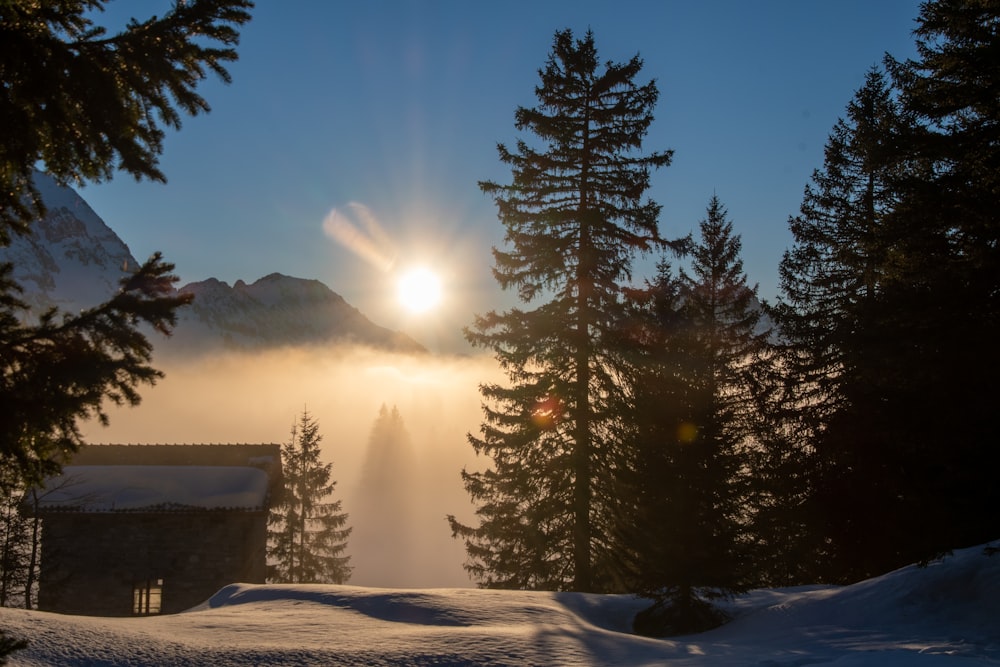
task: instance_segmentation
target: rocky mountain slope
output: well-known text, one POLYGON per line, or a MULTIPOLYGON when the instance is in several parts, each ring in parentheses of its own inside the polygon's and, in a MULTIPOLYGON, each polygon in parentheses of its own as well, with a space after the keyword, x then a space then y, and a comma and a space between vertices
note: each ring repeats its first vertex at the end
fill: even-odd
POLYGON ((14 264, 14 276, 24 290, 22 298, 39 312, 53 306, 72 312, 104 302, 117 290, 120 279, 130 269, 139 266, 128 247, 101 219, 75 191, 60 186, 49 176, 36 171, 35 183, 47 206, 47 215, 33 224, 31 236, 15 236, 10 246, 0 249, 0 260, 14 264))

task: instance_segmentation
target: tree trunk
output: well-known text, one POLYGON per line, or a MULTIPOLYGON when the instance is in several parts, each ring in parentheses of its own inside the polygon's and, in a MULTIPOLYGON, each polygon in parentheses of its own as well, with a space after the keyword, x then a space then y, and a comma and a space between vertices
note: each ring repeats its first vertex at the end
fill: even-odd
POLYGON ((590 546, 591 542, 591 518, 592 472, 591 463, 590 362, 591 351, 590 334, 591 285, 593 266, 593 257, 590 225, 589 194, 587 183, 589 179, 589 121, 585 126, 583 141, 584 162, 581 169, 581 194, 579 207, 580 241, 576 280, 578 313, 575 350, 576 378, 574 402, 575 412, 575 444, 573 460, 575 482, 574 495, 574 590, 588 592, 593 589, 590 546))
POLYGON ((37 489, 32 489, 32 528, 31 547, 29 559, 27 566, 27 574, 25 586, 25 609, 32 609, 32 591, 35 581, 35 577, 37 565, 39 545, 40 521, 38 513, 38 502, 37 489))

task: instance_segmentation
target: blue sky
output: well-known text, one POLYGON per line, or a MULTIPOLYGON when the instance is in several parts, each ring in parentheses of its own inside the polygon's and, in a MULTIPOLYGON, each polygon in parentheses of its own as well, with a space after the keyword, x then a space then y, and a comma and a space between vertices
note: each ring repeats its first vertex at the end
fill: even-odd
MULTIPOLYGON (((80 192, 141 260, 157 249, 176 264, 183 283, 208 278, 251 282, 272 272, 321 280, 380 325, 407 331, 433 349, 455 349, 474 313, 515 304, 492 280, 490 247, 503 241, 493 203, 476 186, 481 179, 509 182, 511 172, 497 160, 496 143, 514 143, 514 109, 534 104, 534 88, 557 29, 593 30, 601 59, 623 61, 638 53, 646 62, 639 80, 656 79, 661 96, 645 147, 675 150, 673 165, 655 173, 649 195, 663 206, 660 230, 669 238, 694 230, 714 192, 720 197, 743 240, 746 270, 767 300, 777 294, 777 265, 790 240, 786 219, 796 212, 811 172, 822 164, 823 144, 867 72, 887 52, 898 58, 912 57, 917 0, 724 0, 702 2, 665 0, 550 0, 491 2, 472 0, 329 2, 259 0, 251 23, 244 28, 231 86, 209 78, 201 88, 213 111, 185 121, 181 132, 169 134, 161 164, 169 183, 135 183, 127 174, 80 192), (323 233, 323 222, 333 211, 361 226, 354 202, 363 206, 378 224, 397 259, 393 270, 384 271, 323 233), (441 310, 416 317, 400 310, 392 288, 397 270, 414 263, 430 263, 446 280, 446 298, 441 310)), ((111 24, 141 10, 159 14, 169 2, 111 3, 103 21, 111 24)), ((637 279, 650 275, 655 257, 636 263, 637 279)))

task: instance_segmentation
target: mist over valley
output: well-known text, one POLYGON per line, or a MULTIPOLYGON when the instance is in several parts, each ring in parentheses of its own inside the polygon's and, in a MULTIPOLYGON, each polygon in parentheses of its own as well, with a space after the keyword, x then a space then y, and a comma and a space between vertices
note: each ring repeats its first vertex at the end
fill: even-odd
MULTIPOLYGON (((423 587, 472 585, 462 568, 464 546, 452 538, 445 516, 452 513, 466 521, 472 518, 472 506, 461 484, 460 470, 478 464, 465 434, 476 429, 480 417, 478 383, 499 377, 495 363, 487 357, 435 355, 407 335, 376 325, 322 282, 262 271, 265 276, 250 283, 238 281, 232 286, 212 278, 184 285, 179 291, 196 295, 192 305, 182 308, 172 337, 149 333, 154 349, 154 366, 166 374, 155 386, 141 387, 142 404, 133 408, 108 407, 111 426, 103 427, 95 420, 81 424, 86 442, 123 444, 286 443, 295 417, 307 409, 319 423, 325 462, 332 462, 336 489, 354 531, 347 547, 354 570, 351 584, 376 586, 423 587), (395 436, 389 442, 376 438, 376 422, 382 412, 397 416, 395 436)), ((113 294, 119 280, 139 264, 127 247, 76 192, 39 173, 35 177, 49 210, 29 235, 0 250, 0 260, 12 261, 33 313, 40 314, 52 306, 71 313, 96 305, 113 294)))

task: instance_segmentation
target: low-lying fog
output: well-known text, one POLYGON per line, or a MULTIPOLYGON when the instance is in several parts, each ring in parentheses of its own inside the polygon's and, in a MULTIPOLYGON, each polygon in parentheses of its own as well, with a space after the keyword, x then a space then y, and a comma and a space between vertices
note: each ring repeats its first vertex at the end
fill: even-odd
POLYGON ((142 388, 143 403, 135 408, 110 409, 111 425, 105 429, 93 421, 83 424, 87 442, 125 444, 284 443, 305 407, 319 423, 325 462, 333 462, 333 478, 338 482, 335 497, 341 499, 354 531, 348 543, 354 572, 349 583, 363 586, 448 587, 473 585, 462 567, 465 557, 463 545, 452 538, 445 516, 452 513, 464 521, 474 521, 474 509, 462 485, 459 471, 485 469, 489 459, 477 458, 466 438, 468 432, 478 432, 481 414, 478 384, 502 379, 494 359, 487 357, 458 358, 427 355, 412 357, 368 350, 311 348, 246 354, 226 354, 199 361, 157 360, 154 365, 168 375, 155 386, 142 388))

